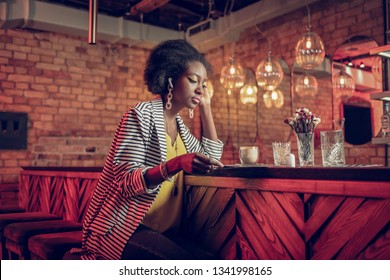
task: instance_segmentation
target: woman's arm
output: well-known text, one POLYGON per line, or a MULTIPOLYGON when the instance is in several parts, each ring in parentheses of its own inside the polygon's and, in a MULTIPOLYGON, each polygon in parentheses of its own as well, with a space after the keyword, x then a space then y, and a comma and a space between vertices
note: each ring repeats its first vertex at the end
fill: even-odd
POLYGON ((148 189, 154 189, 156 185, 160 184, 168 178, 166 177, 171 177, 177 173, 183 170, 187 173, 194 174, 204 174, 213 170, 217 168, 222 168, 223 164, 219 161, 213 158, 208 157, 200 153, 191 153, 178 156, 166 162, 154 167, 147 169, 144 176, 145 183, 148 189))
POLYGON ((204 104, 199 107, 199 108, 202 126, 202 135, 207 138, 214 141, 218 141, 217 131, 216 130, 211 110, 211 108, 210 104, 204 104))
POLYGON ((200 114, 202 126, 202 135, 207 138, 214 141, 218 141, 217 131, 216 130, 211 110, 211 99, 207 89, 203 93, 199 107, 200 114))

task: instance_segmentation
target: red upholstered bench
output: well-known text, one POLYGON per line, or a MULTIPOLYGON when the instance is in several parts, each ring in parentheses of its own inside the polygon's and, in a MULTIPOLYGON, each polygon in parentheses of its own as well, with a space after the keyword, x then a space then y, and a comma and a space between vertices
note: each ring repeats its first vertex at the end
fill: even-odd
POLYGON ((19 206, 15 205, 11 205, 9 206, 0 206, 0 214, 14 213, 18 213, 25 212, 25 209, 19 206))
POLYGON ((14 223, 34 221, 54 220, 58 220, 62 218, 58 216, 53 214, 52 214, 41 212, 26 212, 22 213, 16 213, 0 214, 0 238, 1 252, 0 259, 4 259, 3 260, 8 258, 8 253, 5 246, 4 228, 8 225, 14 223))
POLYGON ((82 236, 82 231, 70 231, 72 232, 53 233, 47 234, 43 234, 32 236, 28 241, 28 248, 31 255, 31 259, 54 260, 62 260, 66 252, 75 247, 81 248, 82 236))
POLYGON ((5 244, 8 254, 9 259, 30 259, 30 252, 28 249, 28 239, 33 236, 41 234, 52 233, 66 232, 73 231, 80 231, 82 227, 81 223, 74 222, 65 220, 49 220, 47 221, 38 221, 30 222, 14 223, 6 226, 4 230, 5 244))

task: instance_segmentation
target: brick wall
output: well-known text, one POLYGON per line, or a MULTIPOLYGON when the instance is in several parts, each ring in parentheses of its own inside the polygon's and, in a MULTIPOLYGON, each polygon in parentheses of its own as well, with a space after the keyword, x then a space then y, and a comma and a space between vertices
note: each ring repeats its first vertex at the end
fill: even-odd
MULTIPOLYGON (((27 30, 0 30, 0 111, 27 112, 29 117, 28 148, 22 151, 10 151, 0 150, 0 182, 17 182, 20 166, 38 165, 55 166, 101 166, 118 123, 123 113, 135 102, 152 98, 144 86, 142 77, 143 69, 149 50, 99 41, 97 45, 89 45, 84 38, 27 30)), ((243 32, 239 41, 209 51, 206 55, 213 65, 214 73, 211 77, 215 90, 212 102, 216 126, 221 140, 226 142, 229 134, 231 140, 224 155, 225 163, 238 162, 237 146, 253 143, 256 135, 256 105, 244 105, 237 100, 237 91, 227 98, 226 90, 219 84, 219 73, 234 49, 235 57, 243 66, 256 69, 258 62, 265 57, 270 43, 274 55, 284 60, 292 71, 295 44, 306 29, 307 19, 307 9, 303 8, 293 12, 250 28, 243 32)), ((354 35, 368 35, 383 45, 383 9, 381 0, 365 1, 361 0, 347 1, 318 1, 310 7, 312 29, 324 40, 327 55, 331 56, 339 44, 354 35)), ((258 125, 263 155, 262 162, 272 163, 271 141, 288 138, 289 129, 282 121, 291 114, 290 77, 286 75, 281 86, 284 93, 284 106, 280 109, 267 109, 261 99, 258 105, 259 112, 258 125)), ((321 115, 323 122, 318 129, 329 129, 331 125, 330 101, 331 89, 330 79, 320 81, 320 92, 312 99, 294 99, 294 109, 302 105, 321 115)), ((357 147, 346 145, 347 163, 384 163, 384 146, 367 144, 357 147)), ((185 122, 198 135, 200 130, 199 115, 195 110, 195 119, 189 120, 187 112, 182 112, 185 122)), ((316 153, 317 163, 320 163, 320 152, 317 146, 316 153)))
MULTIPOLYGON (((294 70, 293 66, 295 58, 294 48, 301 35, 306 32, 307 18, 307 8, 305 7, 288 14, 247 29, 241 36, 238 42, 214 50, 208 54, 208 58, 212 61, 217 73, 227 62, 234 49, 235 60, 240 62, 242 66, 255 70, 260 60, 265 58, 269 43, 273 55, 285 61, 289 67, 294 78, 294 70)), ((369 1, 358 0, 354 1, 341 1, 331 0, 317 2, 310 6, 312 31, 317 33, 324 42, 327 57, 331 58, 338 46, 351 37, 358 35, 368 36, 374 39, 379 45, 383 45, 384 41, 383 5, 381 0, 369 1)), ((316 96, 312 98, 293 97, 293 107, 291 107, 290 76, 286 74, 280 87, 284 95, 284 105, 281 109, 266 108, 264 102, 260 99, 258 128, 260 133, 263 157, 261 162, 268 163, 273 163, 271 142, 286 140, 289 135, 289 127, 282 122, 285 118, 291 116, 291 110, 304 106, 321 116, 322 123, 318 126, 318 130, 329 130, 332 126, 331 102, 332 88, 330 76, 318 79, 319 90, 316 96)), ((230 133, 232 141, 232 146, 236 148, 235 156, 232 162, 238 162, 237 146, 254 143, 256 134, 256 105, 245 105, 237 101, 238 92, 234 92, 235 97, 230 96, 230 133)), ((351 164, 355 163, 362 164, 385 164, 385 146, 370 144, 355 146, 346 143, 346 162, 351 164)), ((214 108, 214 114, 220 120, 217 125, 219 129, 221 139, 227 139, 227 98, 226 90, 216 81, 214 87, 219 98, 213 101, 219 105, 214 108)), ((382 103, 377 101, 372 102, 367 93, 357 93, 358 96, 371 102, 376 111, 381 111, 382 103)), ((321 165, 321 154, 318 138, 316 144, 315 162, 321 165)), ((335 121, 340 119, 338 106, 339 100, 335 100, 335 121)), ((296 155, 295 137, 291 137, 293 151, 296 155)), ((377 128, 379 122, 378 113, 374 120, 377 128)))
POLYGON ((60 137, 40 137, 37 143, 33 145, 32 152, 34 156, 32 160, 32 165, 37 166, 95 166, 103 163, 109 150, 112 138, 96 137, 70 137, 62 136, 60 137))

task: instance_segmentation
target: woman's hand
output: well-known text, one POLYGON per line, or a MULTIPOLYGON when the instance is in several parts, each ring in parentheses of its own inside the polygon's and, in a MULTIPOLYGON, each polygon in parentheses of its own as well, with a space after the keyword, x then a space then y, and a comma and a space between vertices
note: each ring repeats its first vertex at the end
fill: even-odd
POLYGON ((208 88, 205 88, 201 97, 201 100, 200 105, 207 105, 205 104, 210 105, 211 103, 211 98, 210 94, 207 89, 208 88))
POLYGON ((221 162, 217 160, 207 156, 200 153, 192 153, 188 154, 185 154, 181 156, 180 157, 180 163, 181 169, 185 171, 187 173, 196 174, 198 173, 203 174, 219 168, 223 168, 224 166, 221 162))

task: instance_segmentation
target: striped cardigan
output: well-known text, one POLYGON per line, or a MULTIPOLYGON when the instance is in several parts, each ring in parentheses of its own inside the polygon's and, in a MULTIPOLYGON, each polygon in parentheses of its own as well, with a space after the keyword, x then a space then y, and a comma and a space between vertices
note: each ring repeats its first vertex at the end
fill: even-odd
MULTIPOLYGON (((90 202, 89 207, 83 222, 82 251, 82 259, 120 259, 125 246, 130 237, 138 226, 154 200, 160 188, 161 184, 151 191, 146 189, 142 172, 145 168, 155 166, 166 160, 166 139, 164 126, 163 105, 161 98, 157 98, 151 101, 138 103, 123 116, 117 129, 101 175, 90 202)), ((188 153, 199 152, 213 157, 217 159, 221 158, 223 145, 221 141, 216 142, 202 136, 201 142, 193 136, 183 122, 180 116, 176 116, 180 134, 188 153)))

